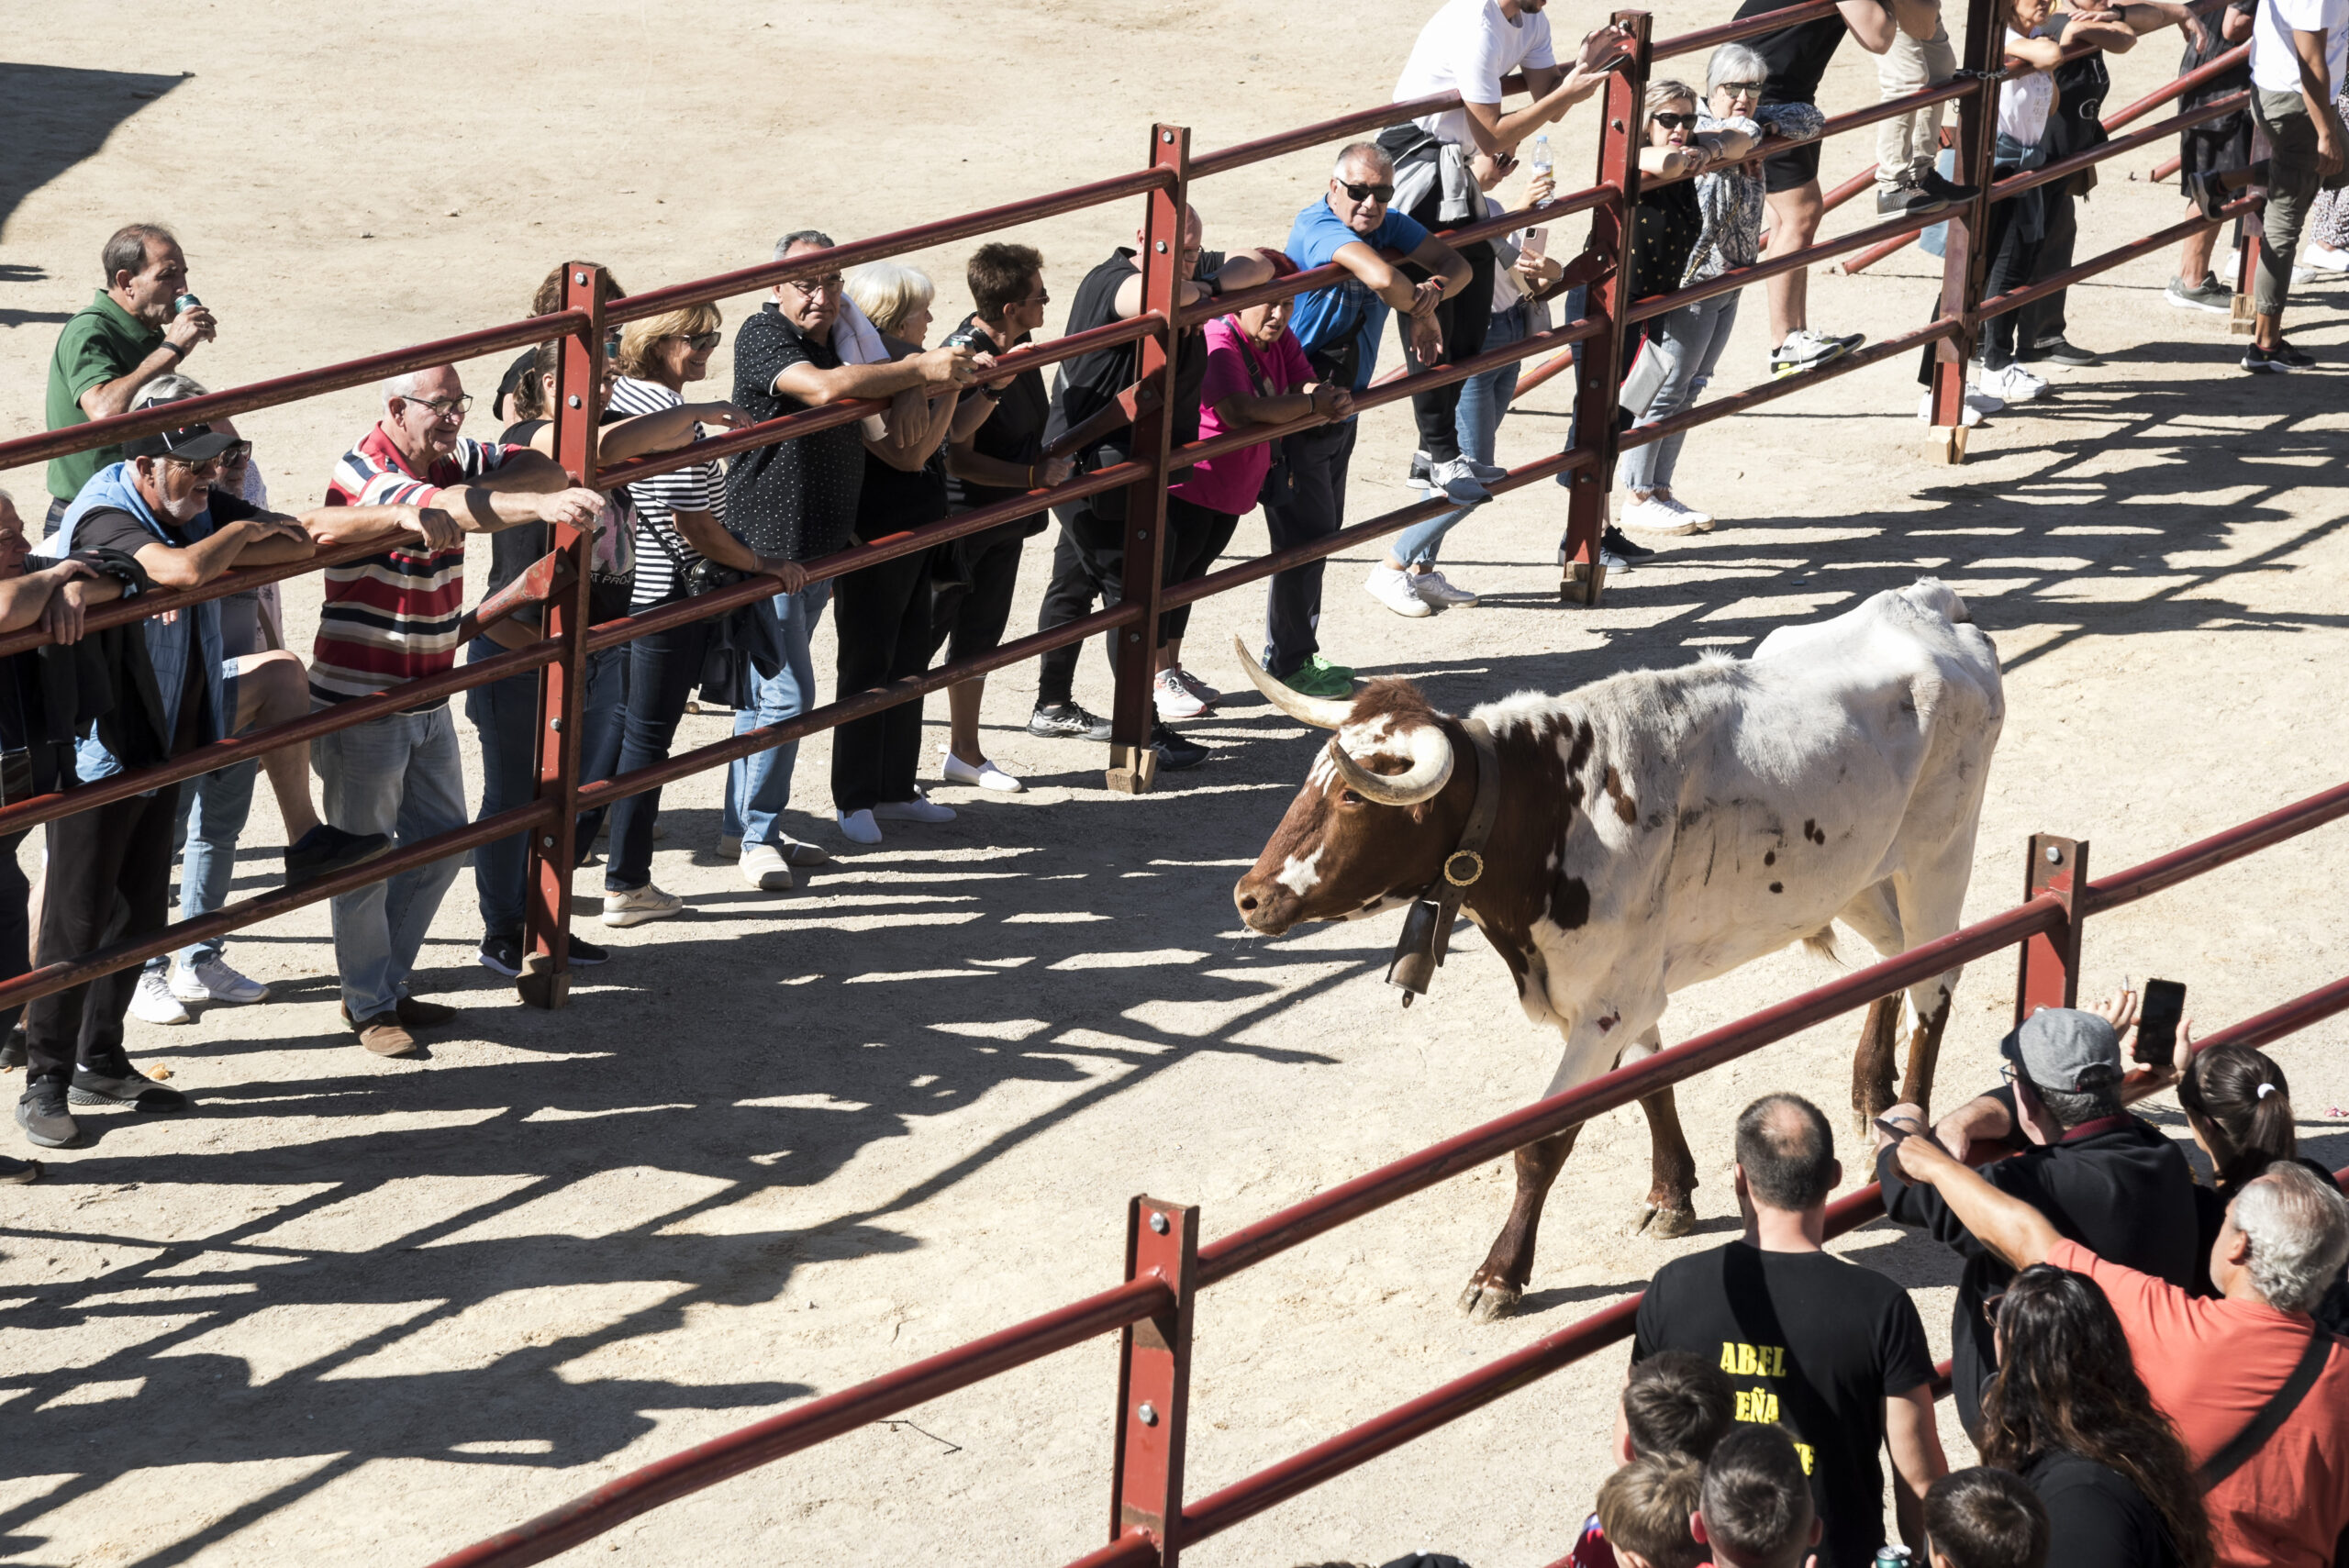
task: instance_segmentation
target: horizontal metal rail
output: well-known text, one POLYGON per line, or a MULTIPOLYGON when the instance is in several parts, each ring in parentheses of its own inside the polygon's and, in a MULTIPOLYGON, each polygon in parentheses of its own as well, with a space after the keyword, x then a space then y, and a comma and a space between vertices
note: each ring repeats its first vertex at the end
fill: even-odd
MULTIPOLYGON (((98 606, 85 612, 84 635, 228 596, 261 586, 367 558, 387 549, 385 541, 377 539, 322 546, 311 558, 230 571, 195 588, 154 589, 98 606)), ((47 630, 36 626, 0 635, 0 657, 30 651, 53 641, 47 630)))
MULTIPOLYGON (((1765 159, 1887 119, 1913 113, 1932 106, 1969 96, 1982 90, 1983 83, 1979 79, 1960 77, 1896 98, 1828 117, 1814 136, 1798 139, 1767 134, 1742 158, 1726 161, 1743 162, 1753 159, 1765 159)), ((1642 195, 1651 191, 1700 176, 1698 171, 1668 175, 1641 174, 1640 188, 1642 195)))
POLYGON ((2096 914, 2130 904, 2349 815, 2349 783, 2344 783, 2112 875, 2091 881, 2087 891, 2087 914, 2096 914))
POLYGON ((1901 217, 1720 274, 1713 278, 1678 290, 1635 300, 1624 312, 1626 323, 1636 323, 1723 294, 1733 293, 1774 276, 1804 269, 1816 262, 1893 236, 1910 234, 1942 220, 1938 215, 1901 217))
POLYGON ((2176 244, 2188 236, 2220 226, 2228 219, 2259 208, 2265 198, 2245 196, 2225 206, 2217 219, 2199 217, 2158 231, 2131 244, 2112 250, 2032 284, 1983 301, 1978 308, 1978 316, 1984 319, 2021 308, 2103 272, 2176 244))
POLYGON ((1805 3, 1660 39, 1652 46, 1651 62, 1708 50, 1722 44, 1742 40, 1837 14, 1837 0, 1805 0, 1805 3))
POLYGON ((1957 334, 1964 325, 1955 317, 1940 317, 1927 327, 1839 357, 1823 367, 1783 379, 1760 384, 1742 392, 1694 406, 1664 420, 1632 427, 1618 439, 1619 450, 1633 450, 1791 395, 1818 381, 1850 373, 1889 359, 1893 359, 1957 334))
POLYGON ((544 1561, 653 1507, 877 1420, 1171 1309, 1174 1298, 1167 1283, 1146 1275, 884 1376, 817 1400, 636 1470, 532 1520, 439 1560, 433 1568, 514 1568, 544 1561))
POLYGON ((2006 200, 2043 184, 2059 181, 2111 158, 2121 156, 2188 128, 2243 109, 2250 100, 2248 90, 2181 113, 2125 137, 2115 139, 2040 168, 2027 171, 1993 183, 1992 202, 2006 200))

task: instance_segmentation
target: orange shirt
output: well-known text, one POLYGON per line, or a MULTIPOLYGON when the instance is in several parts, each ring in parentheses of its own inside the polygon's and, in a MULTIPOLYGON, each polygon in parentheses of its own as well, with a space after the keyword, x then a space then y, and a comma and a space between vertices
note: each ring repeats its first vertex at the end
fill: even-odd
MULTIPOLYGON (((2154 1277, 2102 1260, 2073 1241, 2062 1240, 2049 1251, 2049 1263, 2092 1278, 2108 1297, 2124 1329, 2135 1365, 2157 1406, 2173 1421, 2197 1466, 2238 1435, 2290 1374, 2307 1345, 2313 1319, 2243 1300, 2200 1298, 2154 1277)), ((2264 1446, 2205 1498, 2219 1563, 2227 1568, 2327 1568, 2349 1513, 2349 1351, 2336 1344, 2317 1381, 2291 1416, 2264 1446)))

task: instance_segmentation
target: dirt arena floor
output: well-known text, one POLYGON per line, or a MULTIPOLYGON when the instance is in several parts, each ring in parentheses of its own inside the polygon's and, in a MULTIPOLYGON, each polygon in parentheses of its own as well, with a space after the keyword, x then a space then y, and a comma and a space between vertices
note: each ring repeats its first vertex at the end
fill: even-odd
MULTIPOLYGON (((419 1564, 655 1458, 1113 1283, 1128 1194, 1196 1201, 1210 1237, 1525 1101, 1546 1081, 1558 1042, 1522 1020, 1496 958, 1465 929, 1434 994, 1407 1014, 1380 981, 1395 919, 1252 940, 1228 901, 1319 742, 1250 695, 1191 728, 1215 758, 1140 800, 1103 793, 1099 750, 1027 737, 1032 669, 993 683, 987 743, 1034 787, 1011 799, 941 788, 962 818, 850 855, 789 896, 753 894, 715 858, 717 777, 671 790, 656 876, 691 915, 623 933, 562 1013, 531 1012, 476 963, 470 876, 441 907, 418 986, 466 1008, 422 1061, 371 1059, 340 1028, 322 908, 236 939, 230 959, 275 988, 272 1004, 131 1032, 135 1053, 195 1097, 184 1118, 93 1116, 100 1136, 0 1204, 0 1556, 32 1564, 419 1564)), ((515 317, 551 261, 585 254, 640 289, 761 261, 777 231, 818 224, 846 239, 1133 168, 1161 116, 1210 149, 1384 98, 1430 0, 1315 7, 1186 0, 1113 20, 1062 0, 869 7, 782 1, 369 7, 227 0, 157 23, 123 6, 19 8, 0 76, 0 430, 33 431, 57 326, 89 297, 100 240, 132 218, 175 226, 222 333, 188 368, 219 387, 515 317)), ((1615 581, 1596 613, 1554 597, 1563 491, 1516 494, 1454 535, 1444 565, 1484 606, 1404 624, 1360 592, 1366 554, 1330 562, 1324 644, 1365 671, 1411 673, 1448 707, 1727 650, 1931 572, 1958 586, 2004 655, 2010 717, 1992 778, 1969 918, 2013 901, 2031 831, 2082 836, 2112 871, 2340 781, 2344 765, 2343 298, 2304 296, 2293 329, 2326 367, 2286 381, 2243 376, 2223 319, 2164 307, 2165 255, 2074 289, 2071 336, 2107 355, 2039 407, 1977 430, 1965 468, 1926 464, 1910 365, 1886 363, 1691 438, 1678 487, 1726 521, 1615 581)), ((1681 1101, 1703 1174, 1699 1234, 1675 1243, 1626 1236, 1648 1148, 1635 1112, 1594 1123, 1555 1192, 1523 1317, 1471 1328, 1452 1305, 1507 1207, 1497 1163, 1219 1285, 1200 1306, 1189 1477, 1195 1497, 1624 1296, 1669 1257, 1731 1234, 1727 1129, 1739 1105, 1771 1087, 1843 1104, 1856 1019, 1842 1019, 1700 1079, 1681 1101)), ((569 1560, 651 1564, 1060 1563, 1103 1539, 1115 1356, 1104 1340, 640 1518, 569 1560)), ((1445 1551, 1484 1568, 1531 1568, 1563 1554, 1602 1473, 1620 1350, 1595 1358, 1189 1553, 1203 1568, 1445 1551)), ((2088 982, 2173 975, 2206 1026, 2243 1018, 2349 968, 2337 828, 2094 923, 2088 982)), ((373 413, 361 390, 246 418, 278 502, 306 507, 373 413)), ((1319 151, 1213 180, 1197 194, 1212 244, 1277 243, 1327 167, 1319 151)), ((1938 266, 1911 250, 1860 278, 1814 277, 1814 322, 1883 336, 1922 319, 1938 266)), ((2314 1151, 2349 1162, 2347 1030, 2334 1024, 2280 1047, 2314 1151)), ((1664 1029, 1675 1040, 1829 978, 1823 962, 1789 951, 1678 997, 1664 1029)), ((1942 1103, 1989 1084, 2014 970, 2000 959, 1967 977, 1943 1062, 1942 1103)), ((2176 188, 2142 183, 2154 151, 2111 164, 2084 218, 2084 253, 2176 221, 2176 188)), ((1944 1352, 1954 1259, 1880 1224, 1837 1246, 1911 1285, 1944 1352)), ((1036 226, 1056 299, 1132 225, 1131 205, 1036 226)), ((1408 424, 1398 409, 1366 419, 1353 514, 1402 505, 1408 424)), ((1256 634, 1259 591, 1201 606, 1189 662, 1229 689, 1232 634, 1256 634)), ((1553 450, 1565 427, 1554 385, 1503 428, 1513 461, 1553 450)), ((834 846, 821 740, 800 762, 793 831, 834 846)), ((2177 42, 2162 34, 2114 65, 2116 104, 2170 75, 2177 42)), ((1716 391, 1761 379, 1766 321, 1752 298, 1716 391)), ((1874 101, 1869 62, 1848 46, 1823 95, 1831 106, 1874 101)), ((262 804, 239 887, 265 886, 283 839, 262 804)), ((948 321, 963 310, 960 249, 927 255, 948 321)), ((1589 167, 1587 108, 1560 145, 1567 183, 1589 167)), ((1665 35, 1728 15, 1711 0, 1659 16, 1665 35)), ((1046 567, 1038 542, 1014 624, 1030 626, 1046 567)), ((1849 139, 1827 153, 1831 179, 1869 156, 1849 139)), ((1088 651, 1079 696, 1098 706, 1108 683, 1088 651)), ((306 649, 316 594, 291 595, 306 649)), ((1575 35, 1599 13, 1553 6, 1575 35)))

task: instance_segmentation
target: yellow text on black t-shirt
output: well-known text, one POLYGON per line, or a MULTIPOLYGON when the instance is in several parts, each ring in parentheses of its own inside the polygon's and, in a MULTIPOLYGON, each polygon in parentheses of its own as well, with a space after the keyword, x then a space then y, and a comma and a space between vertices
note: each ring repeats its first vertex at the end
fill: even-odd
MULTIPOLYGON (((1732 1376, 1784 1377, 1788 1374, 1786 1347, 1723 1341, 1720 1361, 1721 1371, 1732 1376)), ((1781 1420, 1778 1395, 1764 1385, 1735 1390, 1735 1418, 1742 1423, 1773 1424, 1781 1420)), ((1809 1443, 1794 1442, 1807 1476, 1813 1472, 1814 1451, 1809 1443)))

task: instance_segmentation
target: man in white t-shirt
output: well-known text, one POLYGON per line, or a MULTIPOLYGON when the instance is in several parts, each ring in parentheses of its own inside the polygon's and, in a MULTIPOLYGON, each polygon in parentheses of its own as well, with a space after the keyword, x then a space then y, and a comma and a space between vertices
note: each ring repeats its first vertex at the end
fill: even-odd
POLYGON ((2255 335, 2241 363, 2254 373, 2287 373, 2310 368, 2314 358, 2285 341, 2279 326, 2303 223, 2320 185, 2338 189, 2344 181, 2344 154, 2349 139, 2332 100, 2349 63, 2349 0, 2261 0, 2254 22, 2250 51, 2254 111, 2272 147, 2260 264, 2254 289, 2255 335))
MULTIPOLYGON (((1553 51, 1545 0, 1448 0, 1421 29, 1393 93, 1398 103, 1456 91, 1463 106, 1425 115, 1381 135, 1378 145, 1397 162, 1397 183, 1413 195, 1395 208, 1432 232, 1483 217, 1482 195, 1466 162, 1475 152, 1508 160, 1522 139, 1563 117, 1568 108, 1590 95, 1631 46, 1628 30, 1611 25, 1586 35, 1571 66, 1562 71, 1553 51), (1502 113, 1503 80, 1521 71, 1532 101, 1513 112, 1502 113)), ((1421 449, 1413 460, 1413 477, 1466 505, 1490 498, 1482 484, 1506 472, 1461 453, 1455 418, 1464 383, 1455 382, 1412 397, 1421 449)), ((1492 306, 1496 255, 1488 244, 1478 242, 1456 248, 1471 267, 1470 284, 1442 300, 1435 316, 1442 340, 1436 358, 1423 361, 1407 336, 1404 345, 1408 367, 1415 371, 1438 361, 1456 361, 1482 351, 1492 306)))

